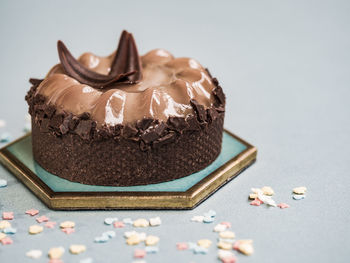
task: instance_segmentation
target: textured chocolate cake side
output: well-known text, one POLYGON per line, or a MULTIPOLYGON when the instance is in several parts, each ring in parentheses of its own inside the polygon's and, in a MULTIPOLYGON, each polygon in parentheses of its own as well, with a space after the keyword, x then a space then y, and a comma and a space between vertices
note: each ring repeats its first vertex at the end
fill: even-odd
POLYGON ((214 80, 218 87, 214 91, 217 101, 213 108, 205 110, 194 101, 195 115, 186 119, 180 118, 169 118, 167 123, 160 123, 156 120, 146 119, 139 121, 134 127, 130 126, 103 127, 102 129, 97 129, 94 121, 90 120, 89 114, 74 116, 70 113, 56 114, 56 110, 53 106, 46 103, 46 99, 40 95, 33 95, 41 80, 31 80, 33 85, 26 97, 32 117, 32 141, 34 158, 42 168, 54 174, 71 181, 94 185, 126 186, 147 184, 163 182, 181 178, 203 169, 215 160, 220 153, 223 133, 224 111, 225 98, 215 77, 214 80))

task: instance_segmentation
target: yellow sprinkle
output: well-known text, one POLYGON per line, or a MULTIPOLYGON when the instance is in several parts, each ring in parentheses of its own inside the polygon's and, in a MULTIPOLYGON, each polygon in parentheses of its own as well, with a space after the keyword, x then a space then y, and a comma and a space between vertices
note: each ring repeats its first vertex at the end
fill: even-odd
POLYGON ((159 237, 151 235, 149 235, 148 237, 147 235, 145 242, 146 246, 152 246, 156 245, 159 241, 160 240, 159 237))
POLYGON ((1 221, 0 222, 0 229, 3 229, 11 227, 11 225, 9 221, 3 220, 1 221))
POLYGON ((303 186, 301 187, 297 187, 293 189, 293 192, 296 194, 300 194, 301 195, 306 193, 307 189, 307 188, 303 186))
POLYGON ((145 227, 149 226, 149 221, 147 219, 141 218, 139 219, 138 219, 133 222, 133 226, 136 227, 145 227))
POLYGON ((86 247, 85 245, 81 245, 73 244, 72 246, 71 244, 69 251, 70 249, 70 253, 75 254, 79 254, 85 251, 86 251, 86 247))
POLYGON ((131 236, 127 238, 126 243, 129 245, 136 245, 140 243, 141 241, 140 237, 138 236, 140 235, 134 234, 132 235, 131 236))
POLYGON ((220 241, 220 243, 219 241, 217 245, 218 247, 218 248, 226 250, 230 250, 232 248, 232 244, 227 242, 220 241))
POLYGON ((224 231, 219 233, 220 238, 227 239, 234 239, 235 237, 235 233, 231 231, 224 231))
POLYGON ((62 228, 74 228, 75 226, 75 222, 71 221, 65 221, 61 223, 60 226, 62 228))
POLYGON ((64 252, 64 248, 62 247, 54 247, 49 250, 48 255, 50 259, 60 259, 62 256, 64 252))
POLYGON ((29 233, 32 234, 37 234, 42 232, 43 231, 43 227, 38 225, 33 225, 29 227, 29 233))
POLYGON ((211 240, 205 239, 200 239, 202 240, 198 240, 197 243, 198 245, 204 248, 209 248, 211 246, 212 242, 211 240))
POLYGON ((252 244, 252 240, 242 240, 238 241, 239 243, 238 247, 238 251, 246 255, 251 255, 254 251, 253 245, 252 244))
POLYGON ((270 196, 274 195, 274 190, 269 186, 265 186, 260 189, 262 190, 264 195, 266 195, 270 196))

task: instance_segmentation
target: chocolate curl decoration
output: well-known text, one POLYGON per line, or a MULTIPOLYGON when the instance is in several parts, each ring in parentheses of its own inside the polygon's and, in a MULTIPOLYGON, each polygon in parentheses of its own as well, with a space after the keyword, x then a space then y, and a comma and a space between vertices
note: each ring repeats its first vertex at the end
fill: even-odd
POLYGON ((111 65, 111 69, 108 75, 104 75, 90 70, 84 66, 74 58, 62 41, 58 41, 57 46, 61 64, 66 74, 82 83, 98 89, 102 89, 116 83, 133 84, 138 82, 142 78, 141 63, 133 36, 131 34, 124 30, 121 35, 116 53, 111 65))

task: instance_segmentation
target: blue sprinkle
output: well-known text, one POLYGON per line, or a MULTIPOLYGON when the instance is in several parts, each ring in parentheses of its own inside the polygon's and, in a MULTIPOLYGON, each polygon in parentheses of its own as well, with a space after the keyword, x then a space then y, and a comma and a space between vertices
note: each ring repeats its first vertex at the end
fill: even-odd
POLYGON ((92 263, 93 261, 93 259, 91 258, 84 258, 86 259, 82 259, 81 258, 80 263, 92 263))
POLYGON ((145 249, 146 253, 149 254, 153 254, 158 252, 159 250, 159 248, 155 246, 147 246, 145 249))
POLYGON ((0 179, 0 188, 8 186, 7 185, 7 181, 3 179, 0 179))
POLYGON ((104 222, 106 225, 110 225, 114 223, 116 221, 118 221, 118 218, 105 218, 104 222))
POLYGON ((15 228, 9 227, 4 229, 3 228, 3 233, 8 234, 15 234, 17 230, 15 228))
POLYGON ((109 239, 110 238, 106 235, 102 235, 101 237, 96 237, 94 240, 95 243, 104 243, 108 241, 109 239))
POLYGON ((1 134, 0 137, 0 143, 4 143, 9 142, 12 138, 11 134, 10 134, 6 132, 5 132, 1 134))
POLYGON ((212 217, 212 218, 216 217, 216 212, 213 210, 209 210, 208 212, 204 214, 204 217, 212 217))
POLYGON ((212 217, 205 216, 203 220, 204 223, 210 223, 214 222, 215 219, 216 218, 212 217))
POLYGON ((194 249, 194 253, 197 254, 207 254, 208 250, 206 248, 196 245, 196 247, 194 249))
POLYGON ((305 198, 305 195, 299 195, 295 194, 294 196, 293 194, 293 199, 296 200, 300 200, 305 198))
POLYGON ((106 232, 105 232, 101 235, 103 236, 107 236, 108 238, 112 238, 116 236, 116 233, 113 231, 108 231, 106 232))

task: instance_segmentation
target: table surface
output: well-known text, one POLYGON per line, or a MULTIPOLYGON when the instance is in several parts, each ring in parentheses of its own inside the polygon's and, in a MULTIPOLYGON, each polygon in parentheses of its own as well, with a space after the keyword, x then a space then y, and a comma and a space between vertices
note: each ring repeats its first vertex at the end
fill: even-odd
POLYGON ((133 249, 123 243, 122 229, 118 229, 116 238, 105 244, 93 244, 94 237, 112 228, 102 224, 105 217, 133 218, 161 216, 162 226, 144 230, 160 237, 160 253, 146 256, 146 262, 215 262, 217 250, 213 244, 207 255, 195 255, 189 251, 176 251, 175 244, 180 241, 194 241, 207 237, 214 242, 217 236, 212 230, 214 225, 189 222, 191 217, 213 209, 217 212, 216 222, 229 221, 238 238, 250 238, 254 240, 255 253, 249 257, 238 255, 238 262, 349 262, 350 208, 348 201, 350 197, 349 153, 350 139, 350 88, 350 54, 349 50, 350 38, 350 1, 276 1, 226 1, 218 4, 213 1, 138 1, 127 2, 109 1, 33 1, 0 1, 0 70, 2 77, 0 104, 0 119, 6 120, 7 126, 0 131, 11 133, 14 138, 21 135, 27 109, 24 97, 29 87, 28 78, 43 77, 52 65, 58 62, 56 40, 64 40, 75 56, 87 50, 105 56, 115 49, 122 28, 133 32, 141 54, 158 47, 166 48, 176 56, 189 56, 197 59, 218 77, 227 96, 227 109, 225 127, 258 147, 258 161, 238 177, 225 186, 194 210, 188 211, 85 211, 67 212, 51 211, 5 169, 0 166, 0 178, 8 180, 8 187, 0 189, 0 211, 14 211, 16 219, 12 222, 18 233, 13 236, 14 244, 0 247, 0 262, 47 262, 48 258, 44 256, 35 261, 25 257, 25 251, 36 248, 46 253, 51 246, 63 246, 67 249, 71 243, 87 244, 88 250, 77 257, 65 252, 63 262, 76 262, 89 256, 96 262, 131 262, 133 249), (78 225, 75 233, 67 235, 56 229, 48 229, 36 236, 27 235, 27 228, 36 221, 23 212, 34 207, 55 221, 72 220, 78 225), (250 206, 247 197, 251 187, 261 187, 267 184, 275 189, 275 200, 291 204, 289 209, 250 206), (291 199, 291 188, 306 185, 308 190, 306 200, 296 201, 291 199))

